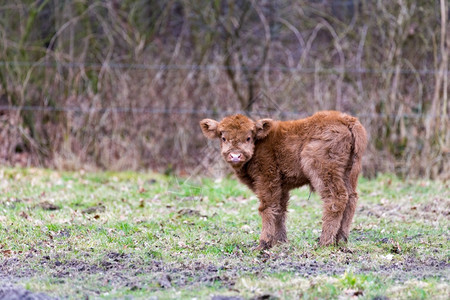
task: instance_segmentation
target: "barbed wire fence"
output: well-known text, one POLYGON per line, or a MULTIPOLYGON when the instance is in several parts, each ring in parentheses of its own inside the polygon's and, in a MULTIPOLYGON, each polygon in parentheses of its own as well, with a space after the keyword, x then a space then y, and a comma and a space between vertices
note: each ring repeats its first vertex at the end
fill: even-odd
MULTIPOLYGON (((20 106, 0 105, 0 111, 20 111, 43 112, 55 112, 78 113, 84 114, 99 113, 125 113, 156 115, 170 115, 174 114, 179 115, 214 115, 223 116, 235 114, 245 114, 249 112, 241 110, 227 110, 218 112, 217 110, 202 110, 180 109, 158 109, 142 108, 120 107, 98 108, 85 108, 69 106, 58 107, 42 106, 20 106)), ((256 113, 267 116, 276 112, 277 116, 289 118, 290 117, 299 117, 306 116, 305 113, 290 111, 259 110, 256 113)), ((381 113, 377 114, 373 113, 359 113, 358 118, 366 118, 373 119, 382 117, 387 115, 381 113)), ((392 117, 398 116, 406 118, 418 119, 422 117, 422 114, 410 114, 402 113, 401 115, 393 114, 392 117)))
MULTIPOLYGON (((373 69, 365 68, 315 68, 293 67, 269 66, 264 66, 260 68, 244 66, 227 66, 214 64, 196 65, 164 64, 155 64, 120 63, 108 62, 103 63, 83 62, 42 62, 20 61, 0 61, 0 67, 9 66, 34 67, 57 68, 55 67, 77 68, 110 69, 143 70, 193 70, 197 71, 220 70, 246 70, 250 71, 262 69, 262 70, 286 72, 301 73, 309 74, 313 73, 326 74, 339 74, 343 73, 356 74, 395 74, 393 73, 406 74, 434 75, 440 72, 435 69, 408 69, 386 68, 373 69)), ((450 70, 445 73, 450 75, 450 70)))
MULTIPOLYGON (((195 109, 168 109, 137 107, 93 107, 85 108, 74 106, 65 106, 5 105, 4 103, 0 105, 0 111, 19 111, 42 112, 58 112, 87 114, 94 113, 108 113, 162 115, 176 114, 181 115, 215 115, 224 116, 237 113, 244 114, 249 112, 242 110, 230 110, 220 111, 209 109, 193 110, 195 109)), ((51 62, 11 61, 0 61, 0 68, 7 66, 51 68, 63 67, 68 68, 116 69, 120 70, 147 71, 145 70, 158 71, 180 70, 197 71, 224 70, 241 70, 244 68, 251 71, 255 68, 240 66, 241 67, 210 64, 201 65, 157 64, 117 63, 110 62, 104 63, 82 62, 51 62)), ((323 74, 340 74, 344 73, 353 74, 410 74, 426 76, 433 76, 439 73, 439 70, 433 69, 396 69, 392 68, 380 69, 356 68, 314 68, 266 66, 262 69, 270 71, 310 74, 314 73, 323 74)), ((307 116, 300 112, 290 111, 276 111, 277 116, 286 118, 307 116)), ((403 113, 392 115, 392 117, 417 118, 421 118, 422 114, 403 113)), ((379 118, 385 116, 385 114, 365 113, 360 113, 357 117, 364 118, 379 118)), ((257 113, 267 116, 274 113, 274 110, 263 110, 259 109, 257 113)), ((445 73, 450 76, 450 70, 445 73)))

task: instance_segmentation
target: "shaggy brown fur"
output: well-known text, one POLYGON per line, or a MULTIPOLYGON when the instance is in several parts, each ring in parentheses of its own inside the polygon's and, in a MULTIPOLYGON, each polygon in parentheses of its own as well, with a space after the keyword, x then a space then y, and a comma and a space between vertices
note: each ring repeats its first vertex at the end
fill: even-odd
POLYGON ((228 116, 220 122, 206 118, 199 123, 206 138, 220 138, 222 156, 229 163, 240 180, 256 193, 260 201, 259 212, 262 219, 262 231, 258 249, 266 249, 278 242, 287 241, 285 222, 290 190, 307 184, 320 194, 323 204, 323 224, 319 244, 323 246, 347 240, 358 197, 356 192, 357 178, 361 168, 361 160, 367 141, 365 129, 356 118, 336 111, 324 111, 307 118, 294 121, 276 121, 269 119, 254 121, 242 115, 228 116))

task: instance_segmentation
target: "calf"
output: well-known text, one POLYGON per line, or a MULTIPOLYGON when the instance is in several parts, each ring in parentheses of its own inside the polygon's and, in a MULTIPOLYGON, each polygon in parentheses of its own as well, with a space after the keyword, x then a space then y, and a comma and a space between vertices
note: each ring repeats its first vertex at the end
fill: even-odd
POLYGON ((347 240, 358 197, 356 190, 358 175, 361 169, 361 159, 367 143, 366 130, 356 118, 337 111, 324 111, 307 118, 293 121, 275 121, 271 119, 252 120, 240 114, 226 117, 220 122, 210 119, 205 119, 199 122, 204 135, 209 139, 220 138, 222 156, 233 169, 238 178, 258 196, 260 202, 259 213, 262 219, 262 230, 258 250, 270 248, 277 242, 285 242, 287 239, 285 223, 290 190, 307 184, 320 194, 323 204, 322 231, 319 242, 322 247, 347 240))

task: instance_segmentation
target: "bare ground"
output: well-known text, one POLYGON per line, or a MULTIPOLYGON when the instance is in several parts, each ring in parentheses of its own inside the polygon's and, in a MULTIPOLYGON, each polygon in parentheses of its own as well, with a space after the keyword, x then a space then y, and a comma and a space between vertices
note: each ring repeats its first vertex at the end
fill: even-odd
MULTIPOLYGON (((232 290, 238 278, 248 275, 261 276, 276 273, 291 272, 305 278, 312 277, 323 274, 328 275, 336 275, 343 274, 351 264, 354 274, 370 273, 402 282, 413 278, 418 280, 430 277, 449 278, 450 263, 433 258, 419 259, 411 255, 403 255, 402 259, 389 262, 385 264, 371 264, 370 261, 363 263, 365 256, 362 252, 357 262, 353 261, 356 253, 346 248, 335 249, 340 256, 345 257, 340 262, 332 261, 318 261, 306 253, 297 256, 293 255, 286 256, 283 252, 261 252, 254 261, 250 264, 235 258, 240 252, 229 254, 230 260, 225 255, 223 262, 218 264, 208 263, 198 260, 166 263, 157 259, 145 259, 128 254, 113 252, 104 253, 101 259, 91 260, 92 253, 80 253, 85 259, 64 260, 64 252, 52 256, 29 253, 22 258, 11 258, 3 259, 0 263, 0 282, 3 287, 0 290, 0 299, 10 299, 10 295, 17 295, 19 299, 52 299, 44 294, 33 294, 20 288, 14 288, 11 284, 17 283, 26 278, 39 277, 42 273, 56 281, 62 282, 77 280, 83 281, 90 277, 100 276, 102 281, 116 288, 128 288, 132 291, 143 288, 152 291, 171 287, 202 286, 212 284, 218 285, 232 290)), ((99 294, 100 291, 91 290, 90 293, 99 294)))

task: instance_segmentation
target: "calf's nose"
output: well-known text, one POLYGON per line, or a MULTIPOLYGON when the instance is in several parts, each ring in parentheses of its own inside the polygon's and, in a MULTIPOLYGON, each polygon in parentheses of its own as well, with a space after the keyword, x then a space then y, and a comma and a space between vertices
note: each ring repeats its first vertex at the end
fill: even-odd
POLYGON ((239 153, 231 153, 230 152, 229 157, 232 162, 239 162, 242 155, 239 153))

